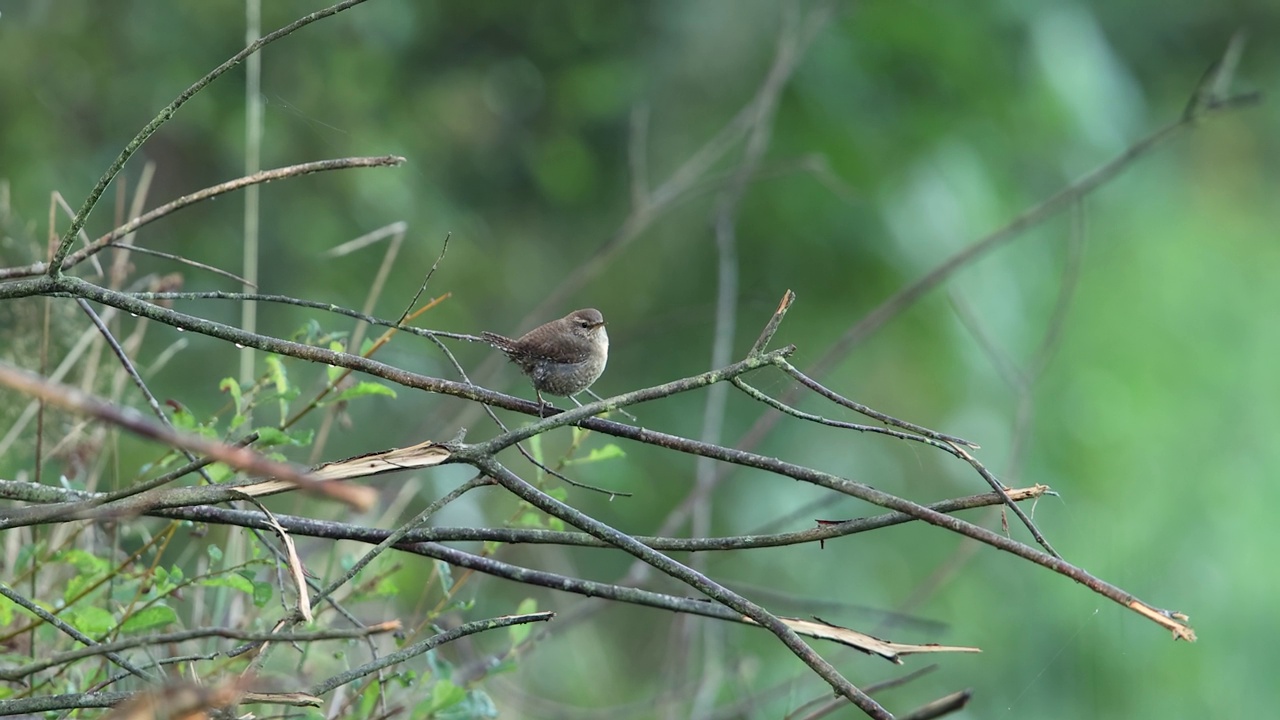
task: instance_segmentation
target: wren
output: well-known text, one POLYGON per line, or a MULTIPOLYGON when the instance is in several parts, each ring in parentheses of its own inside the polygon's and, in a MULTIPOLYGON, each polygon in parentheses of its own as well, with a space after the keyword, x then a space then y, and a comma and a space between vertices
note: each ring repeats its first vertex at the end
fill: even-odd
POLYGON ((541 393, 570 398, 588 389, 600 376, 605 368, 608 355, 608 338, 602 313, 595 309, 589 308, 575 311, 564 317, 537 327, 515 340, 492 332, 481 332, 482 338, 501 351, 531 380, 540 405, 546 405, 541 393))

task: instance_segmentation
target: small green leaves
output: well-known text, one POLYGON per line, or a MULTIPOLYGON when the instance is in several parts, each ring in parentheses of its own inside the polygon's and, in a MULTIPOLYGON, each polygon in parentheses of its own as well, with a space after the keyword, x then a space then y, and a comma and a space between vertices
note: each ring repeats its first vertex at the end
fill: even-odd
POLYGON ((235 429, 244 423, 246 419, 244 400, 240 383, 233 378, 224 378, 219 385, 219 389, 223 392, 228 393, 231 397, 234 405, 235 413, 229 425, 229 429, 235 429))
POLYGON ((361 381, 354 386, 345 389, 335 397, 329 398, 318 404, 323 405, 347 401, 355 398, 367 396, 379 396, 396 397, 396 393, 390 388, 379 383, 367 381, 361 381))
POLYGON ((116 627, 116 618, 108 611, 98 606, 86 606, 76 608, 63 613, 63 617, 74 627, 86 635, 97 638, 105 636, 116 627))
POLYGON ((229 573, 202 579, 198 584, 208 587, 229 587, 241 591, 250 596, 254 596, 256 592, 256 586, 252 580, 236 573, 229 573))
MULTIPOLYGON (((523 623, 510 626, 508 630, 510 641, 513 648, 520 646, 528 638, 532 631, 533 627, 533 623, 523 623)), ((520 615, 533 613, 537 611, 537 601, 533 598, 526 598, 520 602, 515 613, 520 615)))
POLYGON ((163 604, 155 604, 142 609, 125 619, 119 630, 124 633, 134 633, 163 628, 178 621, 178 616, 172 608, 163 604))
POLYGON ((609 443, 601 447, 592 449, 585 457, 567 459, 564 464, 567 466, 576 465, 582 465, 599 462, 612 459, 620 459, 626 457, 625 453, 620 446, 614 443, 609 443))
POLYGON ((308 447, 313 442, 314 431, 310 429, 298 430, 283 430, 273 427, 260 427, 255 429, 260 437, 256 447, 260 449, 268 447, 283 446, 308 447))

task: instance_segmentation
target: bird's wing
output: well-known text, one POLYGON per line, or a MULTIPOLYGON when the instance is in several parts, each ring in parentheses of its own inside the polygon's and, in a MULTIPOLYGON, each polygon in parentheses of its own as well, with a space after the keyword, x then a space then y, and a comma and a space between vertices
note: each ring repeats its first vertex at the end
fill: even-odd
POLYGON ((566 342, 564 337, 554 339, 548 336, 546 337, 522 338, 525 344, 524 348, 531 356, 541 359, 546 359, 568 364, 573 364, 585 362, 590 358, 592 347, 589 341, 574 338, 572 342, 566 342))

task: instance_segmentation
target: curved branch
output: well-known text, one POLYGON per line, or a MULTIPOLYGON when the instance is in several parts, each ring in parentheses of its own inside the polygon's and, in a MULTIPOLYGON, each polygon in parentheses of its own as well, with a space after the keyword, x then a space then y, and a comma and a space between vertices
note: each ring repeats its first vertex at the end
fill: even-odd
POLYGON ((61 276, 64 262, 76 237, 106 188, 122 169, 130 157, 166 122, 175 114, 178 109, 210 83, 264 46, 309 24, 347 9, 365 0, 345 0, 332 6, 303 17, 288 25, 257 40, 223 63, 185 90, 144 127, 125 147, 92 189, 67 230, 62 236, 49 264, 47 272, 48 277, 55 279, 61 276))

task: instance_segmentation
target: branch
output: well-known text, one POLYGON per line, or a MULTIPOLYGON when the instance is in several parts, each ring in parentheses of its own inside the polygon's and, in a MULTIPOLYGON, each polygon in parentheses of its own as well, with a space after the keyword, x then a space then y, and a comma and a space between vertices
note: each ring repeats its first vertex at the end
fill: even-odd
POLYGON ((231 446, 188 433, 182 433, 165 426, 147 421, 133 408, 122 408, 66 385, 58 384, 0 361, 0 383, 19 391, 71 411, 82 413, 120 427, 137 435, 174 447, 182 448, 205 455, 242 471, 278 477, 297 484, 300 488, 340 500, 358 508, 365 509, 371 506, 376 496, 373 489, 333 483, 320 483, 288 464, 271 460, 244 447, 231 446))
MULTIPOLYGON (((74 639, 92 649, 99 647, 96 642, 73 627, 11 589, 7 584, 0 583, 0 592, 3 596, 74 639)), ((152 677, 115 652, 111 651, 103 653, 109 660, 130 673, 146 681, 152 680, 152 677)))
POLYGON ((130 637, 110 642, 97 644, 77 650, 56 654, 48 658, 17 667, 0 669, 0 680, 17 681, 35 673, 70 662, 100 655, 109 655, 117 651, 140 647, 157 646, 211 637, 239 640, 268 640, 288 642, 310 642, 314 641, 359 638, 374 634, 392 632, 401 629, 401 622, 394 620, 367 627, 319 630, 308 632, 285 633, 252 632, 220 627, 199 628, 183 631, 130 637))
MULTIPOLYGON (((397 548, 416 543, 457 542, 496 542, 508 544, 537 544, 609 549, 612 545, 587 534, 524 528, 462 527, 434 527, 395 531, 340 522, 277 514, 276 518, 286 530, 297 535, 380 544, 395 536, 392 542, 397 548)), ((697 538, 664 537, 635 535, 635 539, 656 550, 675 552, 712 552, 788 546, 826 541, 918 520, 899 511, 874 516, 840 521, 821 521, 809 530, 770 534, 697 538)), ((92 495, 78 491, 25 482, 0 480, 0 498, 53 504, 7 510, 1 529, 53 522, 114 517, 123 514, 120 508, 105 506, 99 501, 111 494, 92 495), (29 516, 21 511, 42 511, 29 516)), ((260 513, 215 507, 208 504, 183 504, 129 509, 128 515, 141 515, 267 530, 272 529, 260 513)), ((989 493, 945 500, 924 507, 947 514, 1004 503, 1001 495, 989 493)), ((1035 500, 1050 492, 1047 486, 1041 485, 1007 492, 1014 501, 1035 500)), ((444 496, 452 500, 458 489, 444 496)))
POLYGON ((606 541, 671 576, 693 587, 714 600, 735 610, 776 635, 782 643, 840 694, 847 698, 870 717, 881 720, 893 718, 881 706, 851 683, 807 644, 783 621, 740 595, 716 583, 709 578, 640 543, 633 538, 547 495, 512 473, 482 451, 477 451, 467 459, 468 463, 482 470, 514 495, 545 512, 606 541))
MULTIPOLYGON (((548 429, 570 423, 613 436, 776 473, 822 486, 891 510, 895 510, 1019 556, 1071 578, 1166 627, 1181 639, 1194 640, 1194 632, 1179 620, 1178 614, 1154 607, 1060 559, 967 522, 937 512, 863 484, 773 458, 589 416, 605 411, 725 380, 786 357, 795 347, 788 346, 709 373, 595 402, 551 416, 478 445, 448 447, 451 452, 480 458, 548 429)), ((411 373, 366 358, 241 331, 136 300, 68 275, 55 280, 44 277, 0 285, 0 298, 65 292, 81 296, 176 326, 272 352, 363 371, 406 386, 447 394, 535 415, 545 409, 535 403, 490 391, 471 384, 453 382, 411 373)), ((462 461, 461 455, 445 462, 462 461)))
POLYGON ((61 275, 64 262, 75 238, 84 226, 86 220, 107 187, 142 144, 176 113, 179 108, 206 86, 262 47, 311 23, 350 8, 365 0, 345 0, 330 7, 303 17, 291 24, 261 38, 227 60, 184 91, 144 127, 125 147, 92 189, 67 230, 62 236, 49 264, 48 277, 55 279, 61 275))
MULTIPOLYGON (((1002 226, 951 256, 921 278, 893 294, 852 326, 814 363, 805 370, 807 374, 816 378, 823 377, 854 349, 890 320, 961 270, 1026 230, 1041 223, 1095 191, 1140 159, 1192 127, 1198 120, 1257 103, 1261 99, 1257 93, 1243 93, 1228 97, 1219 97, 1195 106, 1196 110, 1140 139, 1113 159, 1083 176, 1043 201, 1029 208, 1002 226)), ((764 415, 757 420, 739 443, 739 447, 749 450, 757 446, 766 437, 778 420, 777 415, 764 415)), ((794 395, 790 394, 781 400, 788 405, 794 401, 794 395)))
POLYGON ((319 697, 344 684, 348 683, 392 665, 406 661, 442 645, 472 634, 514 625, 536 622, 545 622, 550 620, 556 615, 550 611, 529 614, 502 616, 468 623, 418 642, 401 650, 341 674, 332 677, 314 686, 308 693, 319 697))

